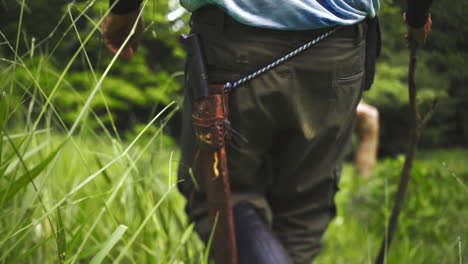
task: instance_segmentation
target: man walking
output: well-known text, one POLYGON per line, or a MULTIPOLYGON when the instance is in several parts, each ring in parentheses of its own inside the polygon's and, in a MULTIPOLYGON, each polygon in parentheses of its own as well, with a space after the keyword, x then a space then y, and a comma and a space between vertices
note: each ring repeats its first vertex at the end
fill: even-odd
MULTIPOLYGON (((240 263, 256 263, 256 252, 265 250, 265 245, 279 246, 282 256, 275 257, 285 263, 308 264, 319 254, 322 236, 336 212, 334 201, 340 175, 341 160, 356 117, 356 108, 363 92, 372 83, 375 61, 378 48, 378 28, 374 19, 379 9, 379 0, 181 0, 181 4, 192 13, 191 32, 199 35, 202 45, 210 84, 222 84, 240 79, 332 29, 336 32, 296 56, 237 88, 229 94, 229 124, 236 132, 227 146, 228 164, 232 197, 235 208, 240 263)), ((191 121, 192 105, 187 97, 184 106, 182 153, 179 168, 179 190, 187 197, 187 212, 205 242, 210 232, 203 175, 195 172, 198 165, 196 140, 191 121)), ((104 23, 105 43, 115 53, 122 44, 135 20, 140 2, 136 0, 120 0, 104 23)), ((423 27, 428 20, 429 1, 412 1, 408 7, 409 40, 411 45, 423 45, 429 31, 423 27)), ((130 58, 137 48, 138 31, 121 54, 130 58)))

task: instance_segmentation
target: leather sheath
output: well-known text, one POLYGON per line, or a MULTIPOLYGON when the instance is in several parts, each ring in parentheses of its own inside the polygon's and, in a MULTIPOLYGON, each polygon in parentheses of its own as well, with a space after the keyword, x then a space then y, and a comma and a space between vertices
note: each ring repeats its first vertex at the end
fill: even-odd
POLYGON ((225 93, 222 85, 209 85, 209 95, 193 103, 193 110, 192 119, 198 146, 196 153, 194 171, 198 175, 204 175, 209 215, 210 221, 214 230, 214 239, 212 245, 213 256, 217 264, 237 264, 237 254, 232 203, 227 162, 226 149, 226 141, 230 140, 228 114, 228 94, 225 93))

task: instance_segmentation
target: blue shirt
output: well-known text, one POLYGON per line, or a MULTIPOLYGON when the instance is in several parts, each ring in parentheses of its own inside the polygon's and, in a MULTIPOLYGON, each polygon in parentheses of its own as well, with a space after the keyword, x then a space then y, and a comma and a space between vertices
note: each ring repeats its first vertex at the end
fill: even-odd
POLYGON ((347 25, 354 24, 363 20, 367 17, 374 18, 380 7, 379 0, 180 0, 182 5, 189 11, 193 11, 205 5, 212 4, 216 5, 220 7, 233 18, 244 24, 260 27, 285 30, 297 30, 314 29, 339 25, 347 25))

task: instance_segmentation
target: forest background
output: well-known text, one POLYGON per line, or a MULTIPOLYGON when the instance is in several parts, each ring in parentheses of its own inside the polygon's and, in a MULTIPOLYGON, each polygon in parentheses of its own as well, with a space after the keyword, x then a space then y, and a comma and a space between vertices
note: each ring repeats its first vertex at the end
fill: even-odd
MULTIPOLYGON (((188 32, 188 14, 182 12, 176 0, 148 1, 144 13, 146 24, 141 48, 132 60, 117 59, 103 47, 100 25, 108 7, 107 1, 68 2, 61 0, 0 0, 0 132, 0 263, 208 263, 208 251, 195 234, 183 211, 185 201, 175 189, 183 82, 184 52, 178 40, 179 34, 188 32)), ((425 49, 418 54, 417 82, 422 109, 428 109, 436 98, 439 105, 423 135, 399 228, 386 263, 466 263, 468 259, 468 210, 466 203, 468 196, 468 96, 468 25, 468 1, 436 0, 432 9, 433 29, 425 49)), ((401 168, 410 125, 407 89, 408 51, 405 46, 402 1, 382 0, 381 21, 383 47, 373 88, 365 94, 365 101, 379 108, 381 129, 379 159, 373 178, 362 178, 355 172, 351 163, 346 164, 337 198, 338 214, 326 234, 324 251, 316 263, 372 263, 385 230, 401 168)))

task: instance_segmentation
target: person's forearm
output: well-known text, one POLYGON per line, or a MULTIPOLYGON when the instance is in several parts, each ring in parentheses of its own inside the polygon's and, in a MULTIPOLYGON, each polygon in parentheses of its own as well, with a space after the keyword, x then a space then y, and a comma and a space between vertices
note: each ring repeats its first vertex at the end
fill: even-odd
POLYGON ((430 5, 432 4, 433 0, 407 0, 407 4, 406 19, 408 25, 415 28, 420 28, 424 26, 428 18, 430 5))
POLYGON ((112 10, 112 13, 117 14, 126 14, 131 12, 140 7, 142 0, 109 0, 109 3, 111 7, 114 3, 114 2, 118 1, 117 3, 112 10))

